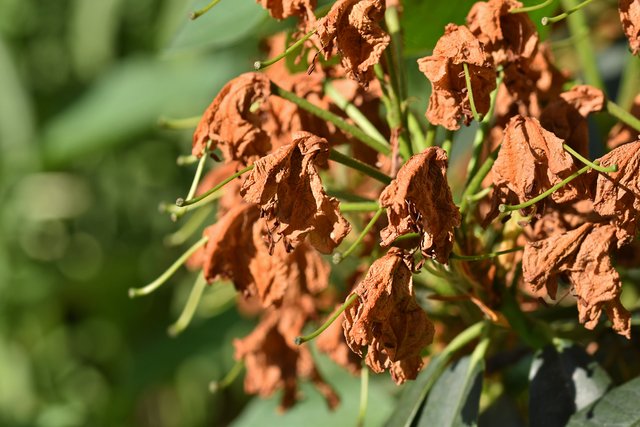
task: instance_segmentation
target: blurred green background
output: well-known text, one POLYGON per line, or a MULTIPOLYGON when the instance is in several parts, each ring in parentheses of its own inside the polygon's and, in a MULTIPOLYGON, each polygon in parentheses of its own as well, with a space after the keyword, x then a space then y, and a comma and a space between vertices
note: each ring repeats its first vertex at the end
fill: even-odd
MULTIPOLYGON (((190 153, 190 131, 163 131, 156 126, 159 117, 190 117, 201 113, 224 83, 241 72, 248 71, 259 56, 259 40, 290 23, 275 24, 254 0, 223 0, 213 11, 192 23, 186 16, 208 1, 162 0, 0 0, 0 319, 0 426, 181 426, 226 425, 235 420, 235 425, 353 425, 358 408, 359 380, 344 374, 322 358, 321 367, 344 398, 341 410, 329 416, 318 394, 304 387, 305 400, 283 418, 276 414, 277 398, 266 401, 244 397, 241 380, 219 394, 208 393, 208 382, 222 378, 233 366, 231 341, 248 333, 253 323, 237 315, 228 286, 208 288, 192 325, 180 337, 170 339, 165 330, 179 315, 196 275, 182 271, 154 295, 130 301, 126 289, 145 284, 161 273, 185 248, 165 246, 162 239, 179 227, 158 211, 159 201, 173 201, 188 190, 195 167, 176 167, 176 156, 190 153)), ((430 4, 416 0, 405 3, 418 12, 429 6, 432 26, 425 26, 418 13, 406 14, 407 46, 411 64, 433 44, 448 21, 461 23, 472 1, 466 0, 430 4)), ((394 403, 388 396, 397 391, 386 376, 371 384, 368 425, 382 424, 394 403)), ((412 66, 411 86, 424 95, 417 101, 426 106, 428 84, 412 66)))

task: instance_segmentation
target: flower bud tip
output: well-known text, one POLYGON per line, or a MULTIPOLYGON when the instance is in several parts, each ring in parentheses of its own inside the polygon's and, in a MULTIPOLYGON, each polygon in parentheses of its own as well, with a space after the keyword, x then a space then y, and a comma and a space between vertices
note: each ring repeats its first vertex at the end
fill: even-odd
POLYGON ((220 389, 219 384, 217 381, 211 381, 209 384, 209 392, 211 393, 215 393, 220 389))
POLYGON ((506 205, 504 204, 500 204, 498 208, 499 212, 504 213, 506 210, 506 205))
POLYGON ((549 23, 549 19, 548 17, 544 17, 541 19, 541 23, 543 26, 547 26, 549 23))
POLYGON ((261 61, 255 61, 253 65, 255 70, 258 71, 262 68, 262 64, 261 61))
POLYGON ((129 298, 133 299, 134 298, 138 296, 137 292, 135 288, 129 288, 128 290, 128 294, 129 298))
POLYGON ((342 262, 343 258, 343 257, 342 253, 338 252, 334 253, 334 254, 332 258, 332 262, 335 264, 338 264, 342 262))
POLYGON ((295 346, 296 345, 301 345, 304 341, 303 342, 303 337, 299 336, 294 339, 295 346))
POLYGON ((185 200, 184 198, 177 198, 175 204, 176 206, 180 207, 184 206, 185 200))

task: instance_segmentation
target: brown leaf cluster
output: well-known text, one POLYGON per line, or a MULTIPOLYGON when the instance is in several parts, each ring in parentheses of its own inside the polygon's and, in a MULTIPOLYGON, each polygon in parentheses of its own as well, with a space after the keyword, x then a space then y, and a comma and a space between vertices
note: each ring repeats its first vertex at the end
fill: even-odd
POLYGON ((490 95, 496 86, 496 73, 493 60, 486 51, 484 46, 471 32, 467 27, 450 24, 445 27, 445 33, 438 41, 431 56, 424 57, 418 60, 419 68, 432 83, 432 90, 426 115, 429 122, 435 125, 440 125, 450 130, 459 130, 459 119, 464 118, 465 123, 469 123, 473 117, 470 105, 463 67, 463 62, 468 65, 475 106, 479 114, 486 114, 490 106, 490 95))
POLYGON ((312 27, 316 20, 314 13, 314 10, 318 0, 255 0, 268 10, 270 15, 274 18, 280 20, 294 16, 299 18, 301 22, 300 26, 305 33, 312 27))
POLYGON ((211 141, 209 149, 212 150, 219 146, 224 156, 226 161, 239 161, 244 164, 249 164, 254 160, 264 155, 271 149, 271 145, 268 134, 261 126, 261 104, 265 102, 270 94, 270 80, 262 73, 245 73, 235 78, 225 85, 205 111, 194 133, 192 150, 192 154, 201 158, 209 141, 211 141))
POLYGON ((308 236, 312 246, 324 253, 331 253, 350 231, 351 227, 339 210, 339 202, 325 193, 317 168, 326 164, 330 148, 326 140, 305 132, 299 132, 294 134, 292 143, 256 161, 255 166, 241 188, 241 194, 246 201, 260 205, 261 215, 270 222, 270 232, 283 239, 287 250, 294 248, 308 236))
POLYGON ((409 379, 415 379, 423 364, 420 351, 433 340, 434 328, 424 311, 415 300, 412 283, 411 272, 401 251, 394 248, 372 264, 364 279, 351 291, 359 296, 356 300, 344 313, 343 328, 349 347, 356 353, 362 356, 366 347, 366 363, 376 373, 389 369, 394 381, 399 384, 409 379))
POLYGON ((446 178, 447 164, 447 153, 439 147, 430 147, 420 154, 412 156, 401 168, 392 183, 384 189, 380 196, 380 205, 386 209, 389 224, 380 233, 382 246, 387 246, 400 236, 415 232, 421 235, 420 247, 424 256, 434 258, 439 262, 446 264, 453 246, 454 236, 454 228, 460 225, 461 218, 459 210, 453 201, 451 192, 446 178))
POLYGON ((640 52, 640 3, 636 0, 619 0, 619 12, 623 30, 629 41, 630 49, 634 55, 638 55, 640 52))
POLYGON ((369 82, 373 77, 373 66, 380 62, 381 55, 390 41, 390 37, 381 27, 378 22, 384 18, 385 4, 384 0, 338 0, 331 8, 328 14, 317 22, 317 33, 322 49, 322 54, 328 59, 337 50, 341 56, 341 62, 348 77, 367 87, 369 82))

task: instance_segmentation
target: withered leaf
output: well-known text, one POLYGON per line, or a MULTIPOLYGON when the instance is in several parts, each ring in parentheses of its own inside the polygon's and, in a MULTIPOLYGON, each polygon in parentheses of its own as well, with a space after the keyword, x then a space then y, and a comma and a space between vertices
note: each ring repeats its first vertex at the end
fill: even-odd
POLYGON ((526 63, 530 61, 536 53, 538 45, 538 34, 534 24, 526 13, 510 14, 509 10, 523 6, 521 2, 512 0, 490 0, 486 2, 476 2, 472 7, 466 19, 467 24, 470 30, 485 46, 488 51, 492 53, 495 63, 500 64, 519 61, 526 63))
POLYGON ((401 250, 393 248, 383 257, 373 262, 365 277, 353 291, 359 297, 345 312, 343 326, 348 345, 356 353, 362 356, 363 348, 367 347, 366 363, 375 372, 380 372, 390 368, 394 381, 399 384, 408 379, 415 379, 422 365, 420 351, 433 340, 434 328, 424 311, 417 303, 413 291, 411 272, 405 261, 401 250))
POLYGON ((328 59, 336 48, 341 55, 341 62, 346 71, 348 77, 355 80, 366 87, 369 81, 373 79, 373 66, 379 62, 382 54, 390 41, 390 37, 377 23, 384 18, 385 6, 384 0, 338 0, 331 8, 328 14, 317 22, 317 32, 322 48, 323 55, 328 59))
POLYGON ((465 124, 471 121, 472 115, 463 67, 463 63, 467 63, 470 75, 475 106, 479 114, 485 114, 490 106, 490 94, 496 86, 496 73, 492 58, 486 53, 483 45, 466 27, 450 24, 445 27, 445 33, 438 41, 431 56, 424 57, 418 60, 419 68, 431 82, 432 90, 426 115, 430 123, 442 126, 450 130, 456 130, 460 127, 458 122, 461 117, 465 117, 465 124))
POLYGON ((567 91, 560 94, 560 98, 574 107, 583 117, 587 117, 589 114, 602 111, 605 106, 606 100, 604 92, 600 89, 589 85, 577 85, 567 91))
POLYGON ((255 167, 242 186, 241 193, 247 202, 259 204, 262 214, 270 223, 272 227, 271 231, 284 239, 285 247, 290 249, 298 245, 307 235, 311 244, 322 253, 331 253, 350 231, 350 225, 340 213, 338 200, 326 195, 316 167, 326 165, 329 153, 329 147, 326 140, 306 132, 298 132, 293 134, 293 142, 262 158, 255 162, 255 167))
POLYGON ((270 15, 274 18, 280 20, 295 16, 299 17, 304 31, 315 22, 314 10, 318 0, 255 0, 268 10, 270 15))
POLYGON ((270 81, 263 73, 245 73, 228 82, 218 94, 203 115, 194 133, 192 151, 193 155, 200 157, 211 140, 210 150, 219 146, 227 162, 237 160, 244 164, 249 164, 255 159, 267 153, 271 148, 269 136, 261 127, 261 104, 265 103, 270 94, 270 81))
POLYGON ((606 174, 598 174, 594 202, 594 209, 601 215, 610 219, 617 227, 617 239, 625 243, 635 238, 637 231, 637 224, 640 213, 640 140, 632 143, 624 144, 608 153, 600 159, 600 164, 604 166, 618 165, 618 171, 606 174))
POLYGON ((423 254, 433 258, 442 263, 447 263, 449 255, 453 247, 454 229, 460 225, 461 217, 458 207, 454 204, 446 176, 447 166, 447 153, 439 147, 429 147, 422 153, 413 156, 402 166, 394 180, 383 191, 380 196, 380 206, 387 208, 388 226, 381 231, 382 245, 387 247, 398 237, 405 234, 416 232, 421 234, 420 248, 423 254))
POLYGON ((633 54, 637 56, 640 51, 640 3, 636 0, 619 0, 619 12, 623 30, 629 40, 630 48, 633 54))
POLYGON ((578 302, 579 320, 589 329, 594 329, 604 308, 612 323, 615 331, 626 337, 630 337, 630 315, 620 303, 621 283, 618 274, 611 263, 610 252, 616 244, 616 227, 609 224, 601 224, 585 223, 576 229, 541 240, 526 244, 523 256, 523 279, 537 290, 546 287, 548 294, 554 299, 557 288, 557 276, 564 275, 568 278, 578 302))
MULTIPOLYGON (((538 195, 569 176, 577 170, 575 163, 571 155, 563 149, 563 140, 543 128, 537 119, 519 116, 514 116, 505 130, 504 137, 498 156, 492 168, 492 178, 496 188, 495 195, 503 203, 516 204, 524 202, 538 195)), ((564 186, 549 197, 557 203, 570 201, 585 193, 582 182, 579 178, 564 186)), ((538 203, 544 206, 544 200, 538 203)))

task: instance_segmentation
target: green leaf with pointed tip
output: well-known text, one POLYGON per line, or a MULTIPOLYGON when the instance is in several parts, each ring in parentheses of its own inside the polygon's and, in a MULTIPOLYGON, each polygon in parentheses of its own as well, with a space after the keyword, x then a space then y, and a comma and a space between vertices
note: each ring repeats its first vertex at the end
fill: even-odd
POLYGON ((542 426, 547 427, 564 426, 572 414, 588 405, 602 396, 610 385, 611 380, 606 371, 579 346, 572 344, 560 347, 548 346, 537 353, 532 363, 530 371, 530 401, 529 405, 530 423, 531 427, 542 426))
POLYGON ((597 427, 604 426, 627 427, 635 427, 640 426, 640 376, 622 385, 611 390, 598 400, 585 407, 570 418, 567 427, 597 427))
POLYGON ((476 426, 479 410, 479 402, 482 389, 484 366, 484 359, 479 359, 475 364, 471 356, 465 356, 450 366, 441 376, 433 387, 417 420, 417 427, 423 427, 438 426, 442 427, 455 426, 476 426))

